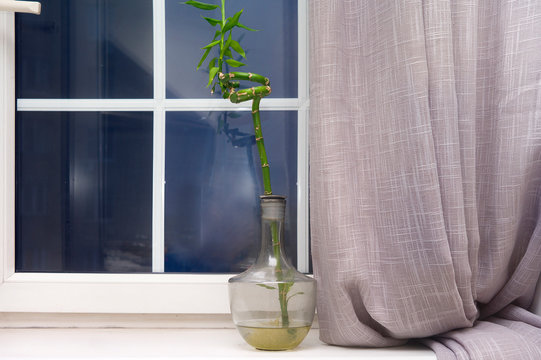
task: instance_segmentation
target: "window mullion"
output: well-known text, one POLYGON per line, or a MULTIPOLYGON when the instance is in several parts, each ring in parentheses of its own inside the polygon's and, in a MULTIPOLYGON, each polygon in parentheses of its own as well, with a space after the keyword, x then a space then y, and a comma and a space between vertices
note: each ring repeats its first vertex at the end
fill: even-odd
POLYGON ((14 174, 15 162, 15 123, 14 119, 15 115, 15 59, 14 13, 0 12, 0 138, 0 171, 3 175, 0 179, 0 229, 2 229, 0 241, 0 283, 14 274, 15 265, 15 244, 14 240, 15 234, 15 178, 14 174))
POLYGON ((165 111, 164 106, 166 82, 165 65, 165 7, 164 0, 153 0, 153 45, 154 105, 153 148, 153 209, 152 232, 152 272, 164 272, 164 252, 165 190, 165 111))
POLYGON ((298 0, 298 100, 299 104, 298 119, 297 162, 298 166, 297 175, 297 202, 297 266, 298 270, 305 273, 309 272, 309 260, 310 256, 309 243, 309 168, 308 139, 309 101, 309 92, 308 39, 308 0, 298 0))

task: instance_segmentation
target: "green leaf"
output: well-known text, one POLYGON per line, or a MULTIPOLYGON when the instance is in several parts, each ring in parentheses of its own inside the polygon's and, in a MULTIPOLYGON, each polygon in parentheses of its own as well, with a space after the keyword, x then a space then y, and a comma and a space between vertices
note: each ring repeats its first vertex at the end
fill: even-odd
POLYGON ((273 290, 277 289, 275 287, 263 284, 256 284, 259 286, 263 287, 267 289, 273 290))
POLYGON ((231 58, 233 57, 232 54, 231 50, 229 48, 224 52, 224 56, 231 58))
POLYGON ((246 58, 246 56, 245 52, 241 46, 237 41, 233 40, 232 40, 231 44, 231 48, 232 48, 239 54, 244 58, 246 58))
POLYGON ((292 297, 293 298, 295 296, 299 295, 303 295, 305 293, 303 292, 298 292, 294 294, 293 294, 286 299, 286 303, 288 303, 292 297))
POLYGON ((236 26, 244 29, 250 31, 258 31, 260 30, 250 28, 240 23, 237 23, 236 26))
POLYGON ((237 61, 233 59, 228 59, 226 60, 227 64, 228 64, 233 67, 240 67, 245 65, 244 63, 237 61))
POLYGON ((203 19, 204 19, 212 26, 214 26, 220 23, 221 22, 220 20, 208 17, 203 17, 202 15, 203 19))
POLYGON ((224 33, 224 34, 231 29, 234 25, 231 24, 232 18, 228 17, 226 20, 226 24, 225 25, 222 29, 222 33, 224 33))
POLYGON ((190 5, 199 9, 206 10, 213 10, 219 7, 218 5, 214 5, 201 2, 192 0, 190 0, 185 2, 182 4, 190 5))
POLYGON ((243 9, 242 9, 236 13, 232 18, 228 18, 228 20, 226 23, 226 24, 222 30, 222 34, 223 32, 224 34, 238 24, 238 21, 243 11, 243 9))
POLYGON ((209 76, 209 81, 207 85, 208 88, 210 86, 212 82, 219 70, 219 68, 217 67, 213 67, 210 69, 209 76))
POLYGON ((215 40, 217 41, 214 41, 203 47, 200 49, 209 49, 215 46, 220 43, 220 40, 215 40))
POLYGON ((216 67, 216 63, 218 60, 218 58, 214 57, 216 58, 211 59, 209 62, 209 69, 213 67, 216 67))
POLYGON ((208 48, 204 53, 197 66, 196 70, 198 70, 208 55, 211 49, 212 48, 208 48))
POLYGON ((243 9, 239 10, 233 17, 233 22, 236 24, 234 25, 238 24, 239 19, 243 12, 243 9))

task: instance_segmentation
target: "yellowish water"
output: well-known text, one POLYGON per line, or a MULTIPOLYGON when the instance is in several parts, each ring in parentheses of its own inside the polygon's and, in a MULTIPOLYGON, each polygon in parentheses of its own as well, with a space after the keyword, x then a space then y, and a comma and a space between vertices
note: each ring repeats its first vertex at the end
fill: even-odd
POLYGON ((261 325, 251 324, 248 326, 236 325, 239 331, 247 343, 258 349, 265 350, 287 350, 292 349, 299 345, 305 337, 310 329, 310 325, 306 326, 274 327, 264 327, 261 325))

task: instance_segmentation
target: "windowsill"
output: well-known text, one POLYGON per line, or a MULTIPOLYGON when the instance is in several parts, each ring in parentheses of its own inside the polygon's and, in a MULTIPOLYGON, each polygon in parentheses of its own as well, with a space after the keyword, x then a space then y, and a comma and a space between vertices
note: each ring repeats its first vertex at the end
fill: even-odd
POLYGON ((296 350, 280 352, 270 352, 255 350, 245 343, 235 329, 86 329, 11 329, 0 329, 0 357, 5 358, 25 359, 40 358, 82 358, 86 359, 105 358, 136 358, 140 359, 173 358, 305 358, 335 359, 357 357, 367 360, 376 359, 380 360, 403 359, 436 359, 435 354, 427 348, 417 345, 409 345, 401 347, 380 349, 348 348, 329 346, 318 340, 318 329, 312 329, 302 344, 296 350))

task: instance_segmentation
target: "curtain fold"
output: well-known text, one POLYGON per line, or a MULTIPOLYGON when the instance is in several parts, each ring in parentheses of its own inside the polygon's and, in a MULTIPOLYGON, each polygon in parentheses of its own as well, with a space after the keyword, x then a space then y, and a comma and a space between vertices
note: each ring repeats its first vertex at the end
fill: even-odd
POLYGON ((310 4, 311 56, 310 190, 312 251, 315 277, 318 281, 318 314, 323 342, 349 346, 394 346, 413 338, 425 338, 441 359, 541 359, 541 344, 525 339, 522 332, 541 338, 541 326, 526 311, 511 319, 501 318, 511 305, 526 308, 530 305, 541 270, 541 7, 540 1, 446 0, 312 0, 310 4), (502 342, 507 357, 490 356, 490 341, 502 342), (528 343, 529 347, 510 344, 511 332, 528 343), (488 351, 486 357, 471 357, 475 350, 488 351))

